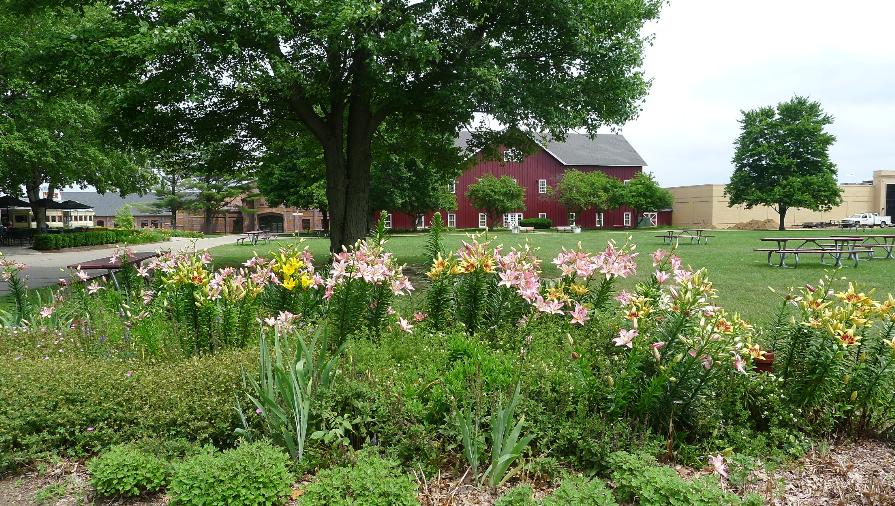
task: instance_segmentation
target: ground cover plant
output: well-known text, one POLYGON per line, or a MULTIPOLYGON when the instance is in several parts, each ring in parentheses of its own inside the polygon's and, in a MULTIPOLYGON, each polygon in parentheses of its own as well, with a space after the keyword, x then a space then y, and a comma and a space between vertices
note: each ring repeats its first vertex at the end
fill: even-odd
MULTIPOLYGON (((328 259, 314 253, 315 243, 282 243, 235 263, 202 251, 172 252, 143 267, 122 269, 110 280, 85 280, 78 271, 48 299, 16 304, 18 318, 6 318, 0 349, 5 365, 0 375, 0 466, 8 471, 49 453, 93 460, 97 489, 111 495, 165 489, 174 501, 193 505, 225 493, 243 503, 278 504, 295 482, 299 503, 327 503, 337 496, 387 503, 412 501, 415 485, 408 473, 448 473, 485 491, 537 479, 564 484, 540 503, 736 504, 756 501, 740 495, 756 462, 781 461, 800 455, 815 441, 840 435, 889 439, 895 430, 895 298, 842 276, 885 263, 875 260, 764 295, 768 312, 755 323, 725 305, 712 269, 692 266, 685 261, 715 247, 643 248, 650 235, 581 234, 582 243, 559 243, 559 233, 516 246, 500 240, 519 236, 485 234, 457 237, 439 230, 428 236, 390 237, 381 225, 371 237, 328 259), (133 445, 152 438, 182 442, 194 450, 147 453, 133 445), (686 481, 656 459, 710 470, 699 478, 686 481), (137 476, 126 466, 143 459, 159 464, 160 472, 137 476), (209 470, 242 467, 245 472, 223 476, 209 470), (562 479, 567 473, 586 473, 588 480, 562 479), (415 254, 421 257, 417 266, 403 264, 415 254)), ((821 273, 819 269, 780 270, 756 263, 744 269, 803 276, 821 273)), ((24 279, 23 267, 6 261, 3 279, 12 284, 24 279)), ((504 499, 525 503, 524 490, 504 499)))

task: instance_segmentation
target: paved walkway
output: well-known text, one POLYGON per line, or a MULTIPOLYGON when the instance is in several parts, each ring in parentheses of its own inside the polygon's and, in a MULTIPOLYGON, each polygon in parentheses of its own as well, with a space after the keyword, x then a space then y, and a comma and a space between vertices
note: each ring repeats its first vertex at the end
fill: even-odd
MULTIPOLYGON (((71 273, 67 271, 67 266, 74 265, 105 257, 110 257, 116 247, 111 246, 87 250, 50 252, 42 252, 23 247, 4 247, 0 248, 5 258, 9 258, 21 262, 27 266, 28 284, 29 288, 39 288, 56 284, 60 278, 69 278, 71 273)), ((180 238, 176 237, 166 242, 129 246, 134 252, 153 252, 161 249, 178 251, 190 247, 194 239, 180 238)), ((195 240, 197 249, 204 249, 226 244, 234 244, 238 235, 226 235, 195 240)), ((0 294, 6 294, 8 290, 5 283, 0 283, 0 294)))

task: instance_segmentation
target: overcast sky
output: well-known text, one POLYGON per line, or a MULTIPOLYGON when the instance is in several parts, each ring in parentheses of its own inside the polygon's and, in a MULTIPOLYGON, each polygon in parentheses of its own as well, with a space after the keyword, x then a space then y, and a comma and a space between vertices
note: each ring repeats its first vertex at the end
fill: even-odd
POLYGON ((830 128, 837 138, 830 155, 838 166, 840 180, 848 183, 871 178, 873 170, 895 168, 895 0, 853 0, 849 2, 818 0, 673 0, 665 7, 659 21, 650 27, 655 35, 654 45, 646 53, 645 71, 654 81, 639 118, 623 127, 622 132, 644 158, 663 186, 727 182, 732 171, 731 159, 741 110, 775 104, 799 93, 819 101, 836 120, 830 128))

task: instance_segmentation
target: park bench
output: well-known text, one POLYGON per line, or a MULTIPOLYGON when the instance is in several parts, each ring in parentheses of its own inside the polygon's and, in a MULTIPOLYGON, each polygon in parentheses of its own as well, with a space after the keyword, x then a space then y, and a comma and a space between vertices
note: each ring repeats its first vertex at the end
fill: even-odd
POLYGON ((246 240, 248 240, 251 242, 252 237, 248 234, 244 234, 242 235, 236 239, 236 244, 239 245, 244 245, 246 240))
POLYGON ((569 232, 569 233, 573 232, 573 227, 569 226, 558 226, 553 229, 559 232, 569 232))

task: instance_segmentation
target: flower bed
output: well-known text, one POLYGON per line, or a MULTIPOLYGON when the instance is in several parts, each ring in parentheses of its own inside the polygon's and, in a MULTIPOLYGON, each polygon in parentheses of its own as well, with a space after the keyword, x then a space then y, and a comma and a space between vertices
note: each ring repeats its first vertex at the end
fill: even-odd
MULTIPOLYGON (((9 331, 0 344, 0 353, 11 365, 1 372, 0 446, 8 467, 47 450, 79 456, 153 433, 232 448, 237 441, 268 441, 286 454, 297 473, 337 467, 310 496, 324 498, 345 493, 355 462, 367 461, 356 450, 387 454, 400 465, 429 473, 448 468, 474 486, 496 489, 517 479, 558 481, 566 471, 585 471, 616 483, 611 492, 598 481, 577 483, 556 491, 563 498, 591 488, 610 504, 635 497, 686 498, 688 504, 737 504, 756 463, 799 456, 814 439, 839 434, 892 435, 895 412, 895 298, 881 299, 832 277, 782 294, 775 324, 758 328, 718 306, 709 273, 685 266, 673 251, 657 250, 646 257, 647 274, 620 292, 617 285, 636 274, 638 251, 629 241, 591 252, 579 246, 550 258, 560 276, 545 277, 537 250, 502 247, 485 235, 473 236, 456 252, 443 251, 436 236, 430 243, 434 258, 422 287, 412 287, 381 233, 336 255, 327 269, 318 270, 309 251, 285 248, 267 257, 254 257, 238 268, 214 269, 208 252, 188 251, 164 255, 142 269, 123 268, 113 284, 74 282, 41 307, 16 309, 24 330, 9 331), (709 475, 691 483, 656 465, 655 456, 707 469, 709 475)), ((21 265, 3 264, 4 280, 21 282, 21 265)), ((391 476, 396 465, 370 461, 365 466, 391 476)), ((365 489, 356 493, 394 493, 365 489)))

